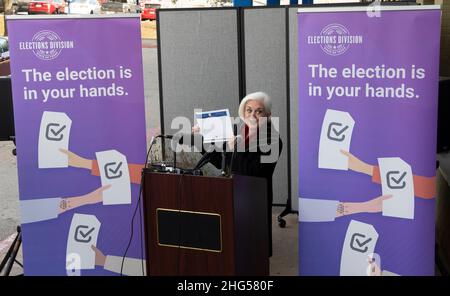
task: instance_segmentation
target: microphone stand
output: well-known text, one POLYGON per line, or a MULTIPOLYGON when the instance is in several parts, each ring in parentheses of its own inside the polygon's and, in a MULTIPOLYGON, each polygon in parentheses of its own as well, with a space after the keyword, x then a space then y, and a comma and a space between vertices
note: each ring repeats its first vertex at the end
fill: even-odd
POLYGON ((230 162, 229 175, 231 176, 233 171, 232 171, 235 155, 237 148, 237 144, 239 139, 242 139, 242 137, 239 133, 238 135, 238 126, 236 125, 233 126, 234 130, 235 140, 233 147, 234 145, 234 147, 231 158, 230 162))
MULTIPOLYGON (((17 232, 16 236, 14 240, 10 246, 6 254, 0 263, 0 276, 9 276, 14 264, 15 263, 19 265, 23 270, 23 264, 19 262, 16 258, 22 243, 22 237, 21 226, 17 226, 17 232)), ((15 136, 10 136, 10 138, 13 142, 15 146, 16 145, 15 136)), ((12 153, 15 157, 17 155, 16 148, 12 149, 12 153)), ((24 273, 20 274, 18 275, 24 275, 22 274, 24 273)))
POLYGON ((221 175, 224 176, 226 175, 226 169, 225 171, 226 161, 226 148, 227 142, 224 142, 224 146, 225 146, 222 152, 222 156, 221 171, 221 175))
POLYGON ((149 164, 148 165, 149 155, 151 151, 152 147, 156 141, 156 139, 161 136, 158 136, 156 137, 152 136, 152 139, 151 137, 149 148, 147 152, 145 164, 145 168, 148 168, 149 164))
POLYGON ((240 135, 236 136, 235 140, 234 147, 231 159, 229 174, 231 176, 233 171, 232 170, 234 161, 237 148, 237 146, 238 140, 242 138, 242 137, 243 136, 240 135))
POLYGON ((173 150, 173 172, 177 173, 176 172, 176 154, 177 154, 175 150, 173 150))

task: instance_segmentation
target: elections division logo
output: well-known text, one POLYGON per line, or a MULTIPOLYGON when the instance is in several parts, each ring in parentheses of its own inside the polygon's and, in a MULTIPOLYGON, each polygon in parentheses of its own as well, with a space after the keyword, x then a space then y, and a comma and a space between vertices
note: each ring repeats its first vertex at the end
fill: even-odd
POLYGON ((322 50, 327 54, 333 56, 337 56, 345 53, 352 44, 362 44, 363 40, 363 35, 352 35, 346 27, 342 25, 337 23, 333 23, 326 26, 321 30, 320 35, 308 36, 308 44, 319 44, 322 50))
POLYGON ((36 33, 33 37, 31 41, 25 42, 19 42, 19 50, 32 50, 36 57, 42 60, 52 60, 58 57, 63 49, 74 48, 74 42, 70 40, 62 40, 58 34, 52 31, 48 30, 43 30, 36 33))

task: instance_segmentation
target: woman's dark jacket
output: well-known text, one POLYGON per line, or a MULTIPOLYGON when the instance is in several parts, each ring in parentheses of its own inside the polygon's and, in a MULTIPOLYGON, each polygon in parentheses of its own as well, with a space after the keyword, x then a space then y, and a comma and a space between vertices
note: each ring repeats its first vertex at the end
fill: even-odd
MULTIPOLYGON (((251 139, 246 138, 248 131, 248 127, 237 129, 242 138, 238 138, 236 145, 240 145, 236 152, 226 152, 226 165, 227 171, 231 170, 231 174, 237 174, 265 178, 267 182, 267 212, 269 239, 269 256, 272 256, 272 214, 271 212, 273 200, 273 193, 272 176, 276 166, 277 162, 282 150, 282 142, 279 134, 271 124, 267 124, 267 133, 258 129, 258 137, 251 139), (261 160, 261 156, 267 156, 272 154, 270 149, 274 149, 275 145, 278 145, 278 155, 271 157, 275 158, 275 162, 266 163, 261 160)), ((209 162, 219 169, 222 169, 222 159, 223 153, 215 151, 209 154, 209 162)))

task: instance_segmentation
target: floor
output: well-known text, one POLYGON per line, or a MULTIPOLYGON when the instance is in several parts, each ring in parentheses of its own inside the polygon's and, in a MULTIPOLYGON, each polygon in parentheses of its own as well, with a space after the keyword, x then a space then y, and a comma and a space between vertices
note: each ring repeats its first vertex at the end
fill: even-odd
POLYGON ((280 207, 274 207, 272 211, 272 222, 273 244, 273 255, 270 260, 270 276, 294 276, 298 275, 298 216, 295 214, 290 214, 284 217, 286 224, 285 228, 278 227, 277 216, 285 209, 280 207))

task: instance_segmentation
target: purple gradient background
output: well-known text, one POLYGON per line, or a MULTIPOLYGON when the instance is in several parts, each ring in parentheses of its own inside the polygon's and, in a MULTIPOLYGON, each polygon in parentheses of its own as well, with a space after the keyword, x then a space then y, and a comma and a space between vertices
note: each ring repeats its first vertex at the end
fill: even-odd
MULTIPOLYGON (((318 169, 318 152, 321 127, 325 111, 329 108, 349 112, 355 121, 350 151, 360 159, 370 164, 378 165, 377 157, 399 157, 411 165, 413 174, 430 177, 435 175, 439 45, 440 35, 440 10, 427 11, 382 11, 380 18, 370 18, 363 12, 303 13, 298 15, 299 47, 299 196, 306 198, 328 199, 351 202, 366 201, 381 195, 381 185, 372 182, 369 176, 349 171, 318 169), (371 67, 381 64, 391 67, 403 67, 408 70, 412 64, 426 69, 426 78, 422 80, 394 80, 378 79, 369 81, 372 86, 397 86, 402 83, 415 88, 419 100, 382 98, 334 98, 329 101, 319 97, 308 97, 308 82, 321 86, 354 85, 363 86, 365 80, 355 79, 312 79, 307 64, 320 64, 340 70, 353 64, 362 67, 371 67), (331 23, 343 24, 351 34, 363 35, 363 45, 351 45, 345 53, 339 56, 329 56, 321 50, 320 45, 307 45, 307 35, 319 35, 322 28, 331 23)), ((415 197, 415 220, 384 217, 380 214, 359 214, 338 218, 335 222, 299 223, 299 275, 339 275, 341 252, 347 228, 352 219, 373 225, 379 234, 375 252, 381 256, 382 269, 405 275, 434 275, 434 199, 426 200, 415 197)))
MULTIPOLYGON (((144 96, 140 25, 139 18, 105 18, 99 19, 9 20, 8 25, 10 36, 11 63, 16 134, 17 138, 19 189, 21 200, 56 197, 67 197, 83 195, 101 187, 100 177, 92 176, 88 170, 75 168, 45 169, 38 169, 38 143, 40 120, 44 111, 65 112, 72 120, 69 150, 89 159, 95 159, 95 152, 114 149, 126 155, 128 163, 144 163, 146 153, 144 96), (25 85, 30 89, 61 88, 74 87, 78 89, 79 82, 55 82, 27 83, 20 69, 35 68, 40 71, 55 72, 66 67, 75 71, 94 66, 105 69, 113 68, 117 70, 119 66, 132 69, 133 79, 101 80, 81 83, 86 86, 109 86, 112 82, 124 86, 129 95, 120 97, 75 98, 63 100, 50 100, 45 104, 42 100, 28 101, 23 100, 23 89, 25 85), (62 40, 74 40, 75 49, 64 49, 56 59, 49 61, 41 61, 29 50, 18 50, 19 41, 31 41, 34 34, 42 30, 50 30, 56 32, 62 40)), ((139 185, 132 185, 132 205, 104 205, 100 204, 84 206, 64 213, 56 219, 23 225, 23 250, 26 275, 66 275, 65 261, 67 238, 72 218, 75 213, 95 215, 101 223, 97 246, 105 255, 123 256, 130 237, 131 218, 137 202, 139 193, 139 185)), ((141 241, 139 235, 139 215, 134 222, 134 238, 126 257, 141 258, 141 241)), ((98 267, 94 270, 82 270, 81 275, 116 275, 98 267)))

